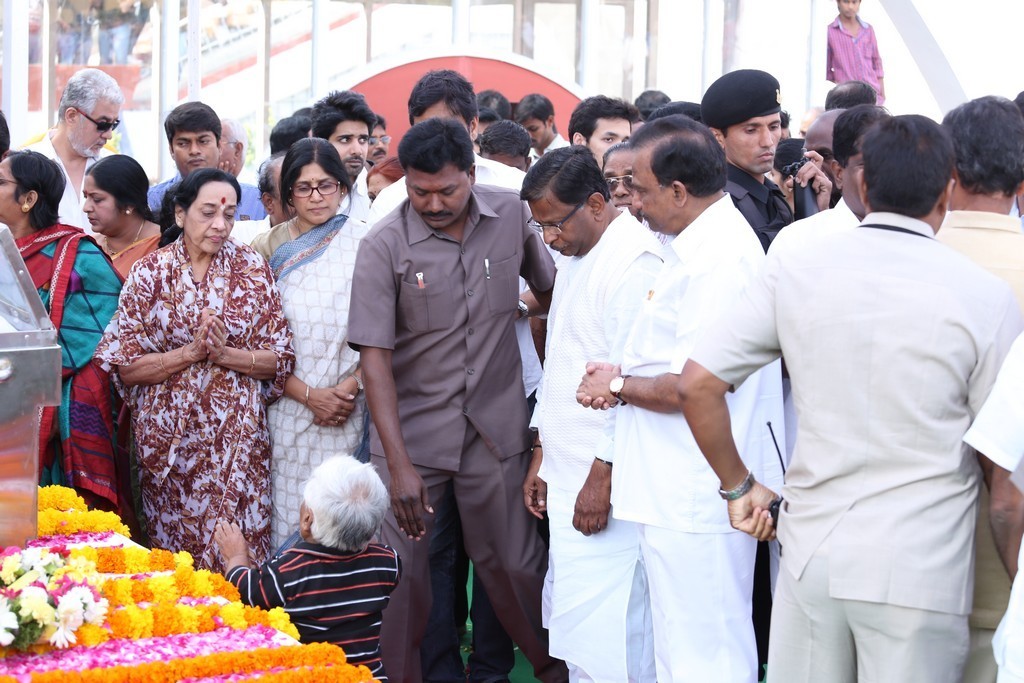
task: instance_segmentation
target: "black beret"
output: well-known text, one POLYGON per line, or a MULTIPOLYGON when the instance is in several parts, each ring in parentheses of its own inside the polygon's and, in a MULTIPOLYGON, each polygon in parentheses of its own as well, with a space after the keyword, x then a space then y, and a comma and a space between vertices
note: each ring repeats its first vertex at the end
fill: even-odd
POLYGON ((759 70, 745 69, 731 72, 720 77, 708 88, 701 102, 701 115, 705 124, 710 127, 722 130, 752 118, 773 114, 781 111, 781 101, 780 84, 771 74, 759 70))

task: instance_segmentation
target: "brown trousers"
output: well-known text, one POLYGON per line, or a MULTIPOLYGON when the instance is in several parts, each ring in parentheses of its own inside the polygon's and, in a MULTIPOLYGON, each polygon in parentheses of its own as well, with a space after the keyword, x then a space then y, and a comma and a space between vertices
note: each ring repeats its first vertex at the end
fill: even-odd
MULTIPOLYGON (((547 633, 541 624, 541 592, 547 564, 546 553, 534 519, 524 507, 522 487, 529 461, 529 452, 500 461, 471 426, 467 426, 459 472, 415 466, 428 489, 431 506, 436 507, 449 481, 453 483, 454 494, 462 525, 465 548, 504 628, 532 664, 537 678, 545 683, 563 683, 569 679, 564 663, 549 656, 547 633)), ((433 515, 425 515, 426 536, 418 541, 410 540, 398 526, 392 510, 385 517, 382 531, 383 541, 398 551, 402 564, 402 577, 383 614, 381 637, 382 657, 389 680, 398 683, 422 683, 420 648, 432 602, 429 568, 429 540, 433 531, 433 515)), ((371 460, 386 485, 391 485, 385 457, 373 454, 371 460)))

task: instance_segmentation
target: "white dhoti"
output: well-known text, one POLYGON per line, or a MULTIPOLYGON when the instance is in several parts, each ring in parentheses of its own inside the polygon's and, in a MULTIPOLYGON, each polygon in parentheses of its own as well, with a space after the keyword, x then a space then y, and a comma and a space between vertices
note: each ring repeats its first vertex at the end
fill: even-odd
POLYGON ((609 518, 607 528, 588 537, 576 530, 571 523, 578 492, 548 487, 547 504, 550 523, 550 547, 545 601, 551 606, 547 621, 550 655, 563 659, 569 668, 571 681, 619 683, 655 682, 654 657, 651 612, 647 597, 646 577, 641 559, 636 523, 609 518))
POLYGON ((759 680, 757 652, 751 618, 753 573, 757 541, 744 533, 687 533, 646 525, 638 525, 644 563, 647 573, 652 611, 658 682, 725 681, 732 683, 754 683, 759 680))

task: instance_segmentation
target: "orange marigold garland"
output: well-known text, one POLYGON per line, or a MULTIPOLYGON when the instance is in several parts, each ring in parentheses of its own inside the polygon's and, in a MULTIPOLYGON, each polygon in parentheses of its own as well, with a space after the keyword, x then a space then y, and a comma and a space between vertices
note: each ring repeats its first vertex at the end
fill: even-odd
POLYGON ((55 671, 33 674, 32 683, 130 683, 138 681, 149 683, 170 683, 186 678, 215 676, 227 673, 256 673, 274 669, 296 669, 302 667, 322 667, 332 664, 329 680, 321 677, 317 681, 330 680, 339 683, 371 683, 374 679, 367 668, 345 665, 345 656, 340 647, 326 644, 312 644, 300 647, 266 648, 248 651, 218 653, 164 662, 151 662, 129 667, 120 666, 80 671, 55 671))

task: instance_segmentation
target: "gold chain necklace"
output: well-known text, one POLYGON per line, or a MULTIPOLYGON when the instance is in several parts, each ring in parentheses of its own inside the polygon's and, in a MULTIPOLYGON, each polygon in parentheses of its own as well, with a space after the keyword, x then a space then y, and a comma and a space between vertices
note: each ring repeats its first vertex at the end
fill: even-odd
POLYGON ((134 246, 139 242, 141 233, 146 223, 146 219, 142 218, 140 225, 132 242, 127 246, 116 252, 112 253, 109 249, 109 243, 106 237, 104 239, 104 250, 112 260, 116 258, 123 253, 134 246))

